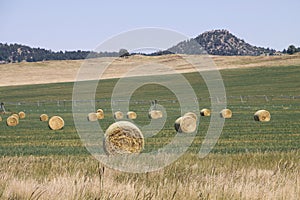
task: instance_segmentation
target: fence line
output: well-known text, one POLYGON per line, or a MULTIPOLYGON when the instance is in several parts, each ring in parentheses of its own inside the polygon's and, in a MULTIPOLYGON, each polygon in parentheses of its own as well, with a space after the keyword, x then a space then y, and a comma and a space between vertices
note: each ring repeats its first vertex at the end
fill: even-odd
MULTIPOLYGON (((241 102, 242 103, 246 103, 250 101, 257 100, 263 100, 266 102, 270 102, 280 100, 300 100, 300 96, 284 95, 277 96, 271 95, 259 95, 249 96, 251 95, 244 96, 240 95, 240 96, 215 97, 202 97, 198 99, 195 99, 195 102, 209 101, 209 102, 213 101, 218 103, 225 102, 225 100, 236 100, 241 102)), ((37 107, 41 107, 45 105, 50 103, 51 104, 56 103, 58 107, 62 106, 66 107, 66 104, 71 103, 75 105, 75 107, 77 103, 91 102, 91 104, 95 103, 99 103, 110 102, 110 99, 100 99, 90 100, 92 99, 84 100, 67 100, 63 99, 65 100, 47 100, 31 101, 27 102, 23 101, 17 102, 9 102, 7 101, 1 102, 5 105, 12 105, 19 106, 27 104, 25 105, 36 105, 37 107)), ((140 104, 150 104, 151 100, 130 100, 131 103, 140 104)), ((178 100, 166 99, 158 99, 158 104, 159 102, 166 103, 178 103, 178 100)), ((111 103, 116 104, 123 102, 125 101, 123 100, 119 100, 121 101, 115 101, 111 103)))

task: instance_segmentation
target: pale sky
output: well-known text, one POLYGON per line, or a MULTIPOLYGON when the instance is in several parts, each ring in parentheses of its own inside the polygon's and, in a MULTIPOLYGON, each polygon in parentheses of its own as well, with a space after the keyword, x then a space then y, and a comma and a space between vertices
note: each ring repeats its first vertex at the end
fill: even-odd
POLYGON ((60 0, 29 0, 25 1, 19 0, 0 0, 0 18, 1 22, 0 33, 0 43, 17 43, 32 46, 55 50, 93 50, 98 45, 109 38, 120 33, 134 29, 146 27, 156 27, 170 29, 181 33, 189 37, 195 37, 205 31, 216 29, 226 29, 238 37, 253 45, 273 48, 277 50, 282 50, 292 44, 300 47, 300 25, 299 18, 300 0, 244 0, 235 0, 179 1, 147 0, 149 1, 135 0, 120 1, 112 0, 101 1, 91 0, 68 0, 64 1, 60 0))

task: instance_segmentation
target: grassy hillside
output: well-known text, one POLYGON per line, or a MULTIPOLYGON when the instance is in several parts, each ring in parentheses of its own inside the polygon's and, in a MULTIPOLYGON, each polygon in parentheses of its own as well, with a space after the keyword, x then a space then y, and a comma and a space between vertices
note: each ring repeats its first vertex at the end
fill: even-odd
MULTIPOLYGON (((1 73, 0 86, 22 85, 41 84, 64 82, 70 82, 75 81, 78 70, 85 60, 64 60, 62 61, 47 61, 30 63, 32 62, 26 62, 7 64, 1 64, 0 67, 1 73)), ((123 76, 123 73, 128 71, 134 67, 140 65, 145 65, 151 63, 157 63, 174 67, 183 73, 194 72, 194 69, 178 55, 150 56, 141 56, 138 55, 132 56, 126 59, 118 58, 110 58, 112 57, 105 58, 91 59, 89 64, 92 66, 96 65, 97 66, 110 63, 110 68, 104 76, 106 78, 114 78, 123 76)), ((269 67, 278 66, 282 67, 289 66, 300 66, 300 53, 292 55, 276 56, 210 56, 215 63, 218 69, 238 68, 261 67, 269 67)), ((201 60, 204 56, 194 55, 186 55, 188 58, 193 59, 201 60)), ((146 74, 143 71, 141 75, 146 74)))

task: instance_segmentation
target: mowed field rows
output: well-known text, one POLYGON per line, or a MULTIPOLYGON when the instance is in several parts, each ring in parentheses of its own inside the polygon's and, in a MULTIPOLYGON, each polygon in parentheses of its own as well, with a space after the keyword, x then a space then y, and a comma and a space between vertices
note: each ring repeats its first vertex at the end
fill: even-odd
MULTIPOLYGON (((233 111, 233 118, 225 120, 225 125, 219 141, 213 152, 233 153, 238 152, 277 151, 299 149, 300 145, 300 101, 299 97, 300 91, 299 83, 300 71, 299 67, 291 67, 272 67, 226 70, 221 71, 227 94, 227 107, 233 111), (258 123, 253 120, 253 114, 260 109, 265 109, 271 112, 271 121, 267 123, 258 123)), ((1 128, 1 144, 0 154, 5 155, 46 155, 53 154, 66 155, 87 154, 79 138, 74 125, 72 113, 72 95, 73 83, 57 83, 59 84, 36 85, 5 87, 0 88, 1 101, 5 103, 6 110, 12 112, 26 111, 26 119, 21 119, 19 125, 15 127, 6 127, 5 120, 9 115, 2 115, 3 120, 0 124, 1 128), (47 122, 39 121, 39 116, 44 113, 49 116, 60 115, 65 121, 65 126, 63 130, 55 131, 49 130, 47 122)), ((130 100, 130 110, 135 111, 138 116, 134 122, 141 126, 149 124, 148 113, 151 100, 157 99, 159 103, 165 107, 168 117, 164 129, 153 137, 147 138, 145 151, 149 151, 167 143, 176 133, 173 127, 175 121, 181 114, 180 106, 174 94, 166 88, 159 85, 145 85, 136 90, 130 100)), ((110 99, 112 91, 117 79, 103 80, 99 83, 95 99, 97 108, 102 108, 105 113, 105 118, 98 121, 104 131, 114 121, 110 99)), ((210 108, 210 100, 207 88, 200 75, 196 73, 184 74, 193 87, 199 99, 199 108, 210 108)), ((198 152, 209 125, 210 117, 200 117, 199 131, 190 149, 190 151, 198 152)), ((95 112, 89 108, 85 113, 95 112)))

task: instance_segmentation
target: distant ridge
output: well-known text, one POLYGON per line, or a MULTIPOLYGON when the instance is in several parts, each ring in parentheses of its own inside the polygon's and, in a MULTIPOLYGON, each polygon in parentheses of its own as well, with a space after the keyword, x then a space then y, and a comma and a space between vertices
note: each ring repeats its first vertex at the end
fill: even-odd
MULTIPOLYGON (((202 54, 207 53, 213 55, 236 56, 255 56, 263 54, 273 55, 276 51, 273 49, 253 46, 243 40, 238 38, 227 30, 211 30, 203 33, 196 37, 189 40, 183 41, 172 47, 163 51, 147 54, 140 53, 140 54, 150 56, 156 56, 168 54, 202 54)), ((6 44, 0 43, 0 64, 6 63, 27 61, 28 62, 32 62, 48 60, 72 60, 85 59, 88 55, 89 58, 106 57, 116 57, 120 56, 120 52, 103 52, 83 51, 79 50, 75 51, 60 51, 56 52, 40 48, 31 48, 31 47, 19 44, 6 44)), ((128 54, 129 55, 135 55, 133 54, 128 54)))
POLYGON ((214 30, 205 32, 201 34, 195 38, 185 41, 183 41, 172 47, 167 50, 174 53, 183 54, 202 54, 206 52, 212 55, 217 55, 232 56, 236 55, 243 56, 255 56, 263 54, 269 54, 271 55, 276 52, 274 49, 253 46, 241 39, 240 39, 228 31, 229 30, 214 30))

